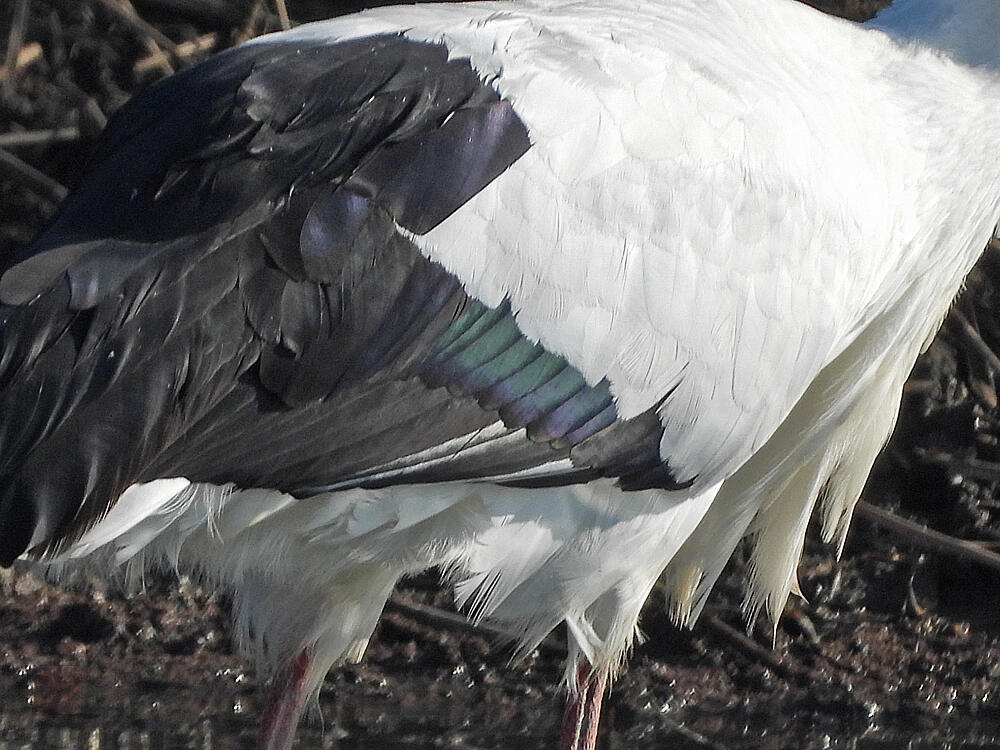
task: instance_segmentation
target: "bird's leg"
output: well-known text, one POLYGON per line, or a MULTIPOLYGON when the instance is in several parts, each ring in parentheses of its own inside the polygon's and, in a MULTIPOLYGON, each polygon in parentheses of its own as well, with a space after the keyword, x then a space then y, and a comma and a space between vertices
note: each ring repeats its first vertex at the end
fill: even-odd
POLYGON ((257 750, 291 750, 297 727, 309 695, 306 678, 311 662, 311 655, 308 649, 303 649, 295 659, 281 672, 276 675, 271 686, 258 738, 257 750))
POLYGON ((593 670, 589 665, 581 665, 578 672, 579 693, 569 699, 564 716, 562 731, 559 744, 559 750, 596 750, 600 714, 607 683, 608 673, 606 669, 593 670))

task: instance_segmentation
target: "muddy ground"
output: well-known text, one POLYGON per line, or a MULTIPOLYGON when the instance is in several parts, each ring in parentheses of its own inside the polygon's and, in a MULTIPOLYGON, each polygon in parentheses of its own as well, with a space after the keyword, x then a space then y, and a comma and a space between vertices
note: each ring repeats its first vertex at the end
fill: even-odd
MULTIPOLYGON (((1000 746, 1000 576, 991 555, 1000 542, 1000 507, 995 492, 1000 473, 1000 420, 995 383, 1000 342, 995 281, 1000 278, 1000 253, 990 251, 971 278, 969 287, 908 385, 900 428, 876 468, 863 499, 872 505, 855 523, 841 562, 812 536, 799 573, 807 600, 790 607, 774 636, 763 624, 746 636, 739 609, 742 562, 735 560, 693 633, 673 629, 655 598, 641 621, 648 638, 634 653, 627 674, 616 683, 607 710, 604 748, 851 749, 991 748, 1000 746), (880 508, 893 513, 882 529, 871 521, 880 508), (925 523, 946 537, 920 532, 925 523), (902 528, 893 517, 917 522, 902 528)), ((0 578, 0 750, 19 748, 239 748, 251 745, 261 701, 254 672, 229 642, 226 599, 188 581, 150 580, 144 592, 125 595, 115 588, 75 594, 47 585, 29 572, 14 570, 0 578)), ((4 0, 0 10, 0 178, 0 259, 28 243, 51 216, 66 184, 71 186, 107 117, 137 89, 216 50, 280 25, 271 3, 218 0, 134 0, 138 16, 130 16, 118 0, 4 0)), ((431 576, 408 582, 387 611, 363 663, 331 672, 321 695, 321 716, 301 732, 300 748, 550 748, 562 700, 557 690, 563 637, 557 632, 535 655, 513 667, 491 637, 449 620, 447 599, 431 576)), ((325 17, 361 4, 288 1, 293 20, 325 17)), ((880 2, 816 2, 856 18, 874 12, 880 2)))

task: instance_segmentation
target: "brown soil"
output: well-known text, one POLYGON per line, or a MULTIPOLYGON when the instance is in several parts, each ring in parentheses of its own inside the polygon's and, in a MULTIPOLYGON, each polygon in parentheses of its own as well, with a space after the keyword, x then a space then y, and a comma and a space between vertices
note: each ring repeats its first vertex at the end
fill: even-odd
MULTIPOLYGON (((627 674, 615 685, 606 716, 605 748, 915 748, 990 748, 1000 746, 1000 573, 873 526, 863 518, 855 522, 842 562, 811 540, 799 573, 808 600, 790 608, 774 636, 764 627, 745 637, 739 610, 742 562, 736 559, 694 632, 677 632, 654 599, 642 621, 648 640, 635 651, 627 674)), ((112 589, 70 594, 18 569, 0 579, 0 748, 241 748, 251 744, 261 703, 253 672, 229 644, 225 600, 186 581, 151 581, 144 593, 127 596, 112 589)), ((464 748, 551 747, 560 708, 560 633, 529 659, 513 666, 488 637, 401 602, 389 607, 363 664, 331 672, 321 697, 323 723, 304 727, 299 746, 340 748, 433 747, 464 748)), ((53 180, 52 184, 0 164, 0 259, 23 247, 51 218, 61 186, 72 184, 105 119, 133 93, 167 72, 142 60, 151 54, 149 35, 95 0, 11 0, 0 9, 0 39, 6 40, 17 8, 26 7, 24 31, 0 68, 0 136, 20 134, 6 148, 53 180), (26 147, 25 132, 63 127, 63 140, 26 147)), ((957 307, 976 333, 970 335, 955 315, 919 364, 908 387, 900 427, 869 482, 865 500, 953 536, 994 550, 1000 540, 1000 516, 994 490, 1000 471, 1000 423, 993 369, 980 343, 1000 351, 995 279, 1000 278, 999 256, 987 254, 957 307)), ((212 33, 214 50, 278 25, 263 3, 219 0, 135 0, 140 16, 178 44, 212 33)), ((447 597, 427 578, 409 582, 402 594, 410 601, 448 609, 447 597)), ((362 4, 289 2, 295 19, 321 18, 362 4)), ((884 3, 815 1, 821 8, 862 18, 884 3)), ((172 63, 175 67, 210 53, 206 51, 172 63)))

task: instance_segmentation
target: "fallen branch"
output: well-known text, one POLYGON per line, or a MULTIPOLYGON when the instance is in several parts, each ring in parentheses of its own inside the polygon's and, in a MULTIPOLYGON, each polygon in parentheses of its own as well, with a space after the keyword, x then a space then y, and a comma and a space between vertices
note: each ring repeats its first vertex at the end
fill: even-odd
POLYGON ((901 517, 887 510, 863 501, 856 506, 855 515, 899 536, 921 548, 932 550, 955 557, 972 561, 991 569, 1000 571, 1000 555, 987 549, 975 542, 961 540, 929 528, 925 525, 901 517))

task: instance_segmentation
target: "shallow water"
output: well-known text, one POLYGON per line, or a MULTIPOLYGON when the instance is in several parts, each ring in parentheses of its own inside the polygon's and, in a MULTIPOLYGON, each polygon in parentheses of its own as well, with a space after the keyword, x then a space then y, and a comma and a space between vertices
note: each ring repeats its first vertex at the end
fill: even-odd
MULTIPOLYGON (((302 727, 296 747, 347 750, 450 748, 457 750, 552 750, 559 696, 542 692, 533 685, 477 684, 461 674, 437 674, 418 666, 411 675, 367 671, 336 676, 321 694, 323 725, 314 720, 302 727)), ((95 691, 86 685, 64 685, 66 701, 39 707, 23 679, 6 676, 0 683, 0 750, 235 750, 253 746, 259 705, 253 691, 212 679, 200 684, 159 683, 95 691), (81 704, 73 696, 82 690, 87 696, 81 704)), ((893 726, 881 726, 876 718, 863 721, 833 705, 801 705, 792 700, 764 704, 748 699, 665 710, 648 694, 645 705, 630 686, 627 694, 616 695, 609 704, 604 750, 651 750, 666 747, 676 750, 932 750, 982 750, 1000 747, 1000 726, 995 717, 956 716, 942 724, 914 715, 908 729, 906 718, 893 717, 893 726), (679 730, 674 720, 684 720, 679 730)))

